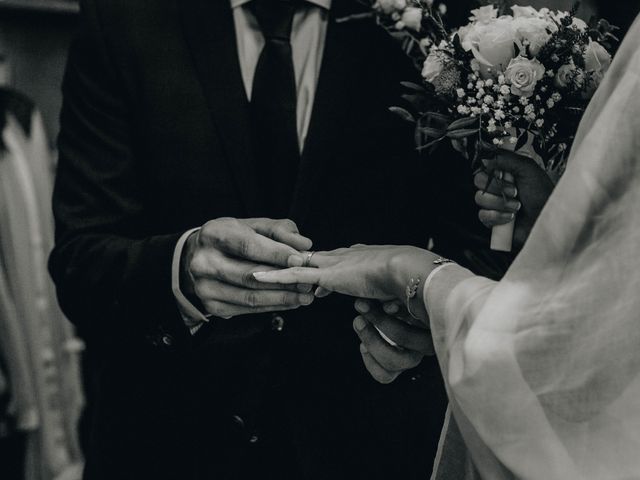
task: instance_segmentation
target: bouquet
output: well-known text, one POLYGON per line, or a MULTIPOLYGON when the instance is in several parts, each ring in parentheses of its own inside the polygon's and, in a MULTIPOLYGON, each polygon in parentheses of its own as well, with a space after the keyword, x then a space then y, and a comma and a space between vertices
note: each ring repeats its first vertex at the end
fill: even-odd
MULTIPOLYGON (((578 5, 568 12, 522 6, 489 5, 470 11, 470 24, 455 30, 448 29, 443 20, 446 10, 444 5, 434 6, 433 0, 376 0, 372 5, 373 13, 378 23, 402 41, 404 50, 422 71, 423 84, 403 83, 408 92, 404 97, 410 107, 390 107, 393 111, 415 124, 417 149, 434 150, 442 141, 448 141, 476 166, 483 150, 507 149, 532 158, 557 182, 562 174, 579 124, 589 102, 611 64, 615 28, 605 20, 586 22, 576 17, 578 5)), ((511 251, 513 224, 494 228, 491 247, 495 250, 511 251)))

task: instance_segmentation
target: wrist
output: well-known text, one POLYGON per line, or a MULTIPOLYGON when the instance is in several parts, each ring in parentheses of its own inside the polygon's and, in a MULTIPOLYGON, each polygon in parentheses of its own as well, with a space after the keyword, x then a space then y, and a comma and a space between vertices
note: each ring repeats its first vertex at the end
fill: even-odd
POLYGON ((396 298, 406 301, 406 289, 411 280, 421 279, 422 282, 431 272, 436 266, 432 263, 437 257, 432 252, 415 247, 408 247, 400 251, 390 259, 388 268, 389 276, 392 280, 392 295, 396 298))
POLYGON ((193 232, 186 241, 180 260, 180 271, 179 284, 180 290, 187 300, 193 304, 198 310, 203 311, 201 302, 195 291, 195 286, 193 277, 190 271, 190 267, 196 248, 199 230, 193 232))

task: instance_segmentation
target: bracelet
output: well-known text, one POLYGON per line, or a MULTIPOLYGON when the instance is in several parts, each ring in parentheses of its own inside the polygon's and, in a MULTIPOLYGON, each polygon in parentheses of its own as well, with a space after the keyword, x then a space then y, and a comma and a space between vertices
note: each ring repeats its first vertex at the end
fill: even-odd
POLYGON ((416 320, 420 320, 411 310, 410 304, 411 300, 415 298, 422 280, 419 276, 418 278, 411 278, 411 279, 405 289, 407 310, 411 317, 416 320))
MULTIPOLYGON (((405 289, 407 311, 414 320, 422 320, 412 312, 410 304, 411 302, 417 295, 418 290, 422 282, 422 278, 419 277, 415 278, 411 278, 405 289)), ((441 257, 440 257, 433 261, 433 265, 437 267, 429 276, 426 283, 429 283, 435 271, 448 264, 454 264, 455 262, 451 260, 441 257)))

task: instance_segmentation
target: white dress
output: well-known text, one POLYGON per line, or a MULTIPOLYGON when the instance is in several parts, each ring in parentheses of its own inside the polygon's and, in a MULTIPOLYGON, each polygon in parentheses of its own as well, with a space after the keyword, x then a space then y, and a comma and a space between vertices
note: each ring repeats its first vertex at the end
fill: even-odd
POLYGON ((537 223, 526 246, 500 284, 478 277, 454 265, 439 271, 424 291, 436 348, 451 402, 450 414, 442 439, 434 479, 454 480, 480 478, 488 480, 517 479, 563 480, 572 479, 615 480, 640 479, 640 48, 640 20, 636 21, 622 46, 607 77, 590 106, 581 125, 568 169, 537 223))

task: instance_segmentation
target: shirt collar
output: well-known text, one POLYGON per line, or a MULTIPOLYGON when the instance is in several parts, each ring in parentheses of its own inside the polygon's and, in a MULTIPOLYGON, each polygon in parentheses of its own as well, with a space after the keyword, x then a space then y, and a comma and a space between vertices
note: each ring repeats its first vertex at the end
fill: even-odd
MULTIPOLYGON (((306 2, 317 6, 326 10, 330 10, 331 8, 332 0, 305 0, 306 2)), ((231 0, 231 5, 232 9, 242 6, 250 2, 252 0, 231 0)))

